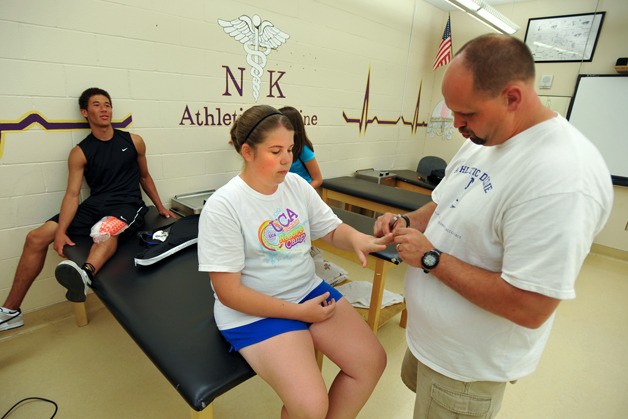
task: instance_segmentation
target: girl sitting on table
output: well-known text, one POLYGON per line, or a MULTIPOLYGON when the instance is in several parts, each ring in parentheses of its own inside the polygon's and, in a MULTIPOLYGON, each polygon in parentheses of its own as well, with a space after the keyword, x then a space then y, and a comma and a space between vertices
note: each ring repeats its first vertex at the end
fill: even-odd
MULTIPOLYGON (((280 112, 287 116, 294 129, 294 146, 292 150, 293 161, 289 171, 299 175, 305 179, 312 187, 317 188, 322 185, 323 181, 322 173, 315 157, 313 145, 306 133, 302 115, 295 107, 287 106, 279 109, 280 112)), ((347 279, 348 275, 347 271, 334 263, 324 259, 324 255, 319 248, 312 246, 310 253, 314 260, 315 264, 315 270, 317 275, 331 285, 335 285, 347 279)))
POLYGON ((340 248, 354 251, 365 266, 368 253, 384 249, 390 237, 375 238, 359 232, 340 221, 309 184, 297 175, 289 172, 292 156, 294 130, 288 118, 271 106, 259 105, 247 110, 235 121, 231 130, 232 143, 245 162, 242 171, 208 199, 200 215, 198 248, 199 271, 208 271, 216 298, 214 309, 216 323, 226 339, 245 359, 257 374, 275 390, 283 402, 281 418, 355 418, 371 394, 386 365, 386 356, 383 348, 364 320, 339 292, 316 276, 313 261, 309 253, 312 240, 320 238, 340 248), (318 349, 340 368, 328 392, 315 356, 318 349))
POLYGON ((315 157, 313 145, 306 133, 302 116, 300 112, 294 107, 287 106, 279 109, 280 112, 287 116, 293 127, 294 133, 293 161, 290 168, 290 172, 296 173, 305 179, 312 187, 317 188, 322 184, 323 180, 322 173, 315 157))

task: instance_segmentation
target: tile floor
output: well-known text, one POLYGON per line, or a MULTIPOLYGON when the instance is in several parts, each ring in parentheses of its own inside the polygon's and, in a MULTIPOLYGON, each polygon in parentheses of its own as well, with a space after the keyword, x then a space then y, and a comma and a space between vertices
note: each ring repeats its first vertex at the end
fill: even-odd
MULTIPOLYGON (((27 315, 25 327, 0 333, 0 416, 22 398, 36 396, 54 400, 60 406, 56 418, 171 418, 190 418, 190 408, 91 293, 88 302, 90 325, 76 328, 70 303, 63 303, 27 315)), ((628 263, 593 253, 588 257, 577 283, 578 299, 561 303, 553 332, 538 370, 532 375, 508 387, 500 417, 508 419, 515 418, 626 418, 628 410, 628 263)), ((413 395, 400 381, 398 371, 405 349, 404 331, 398 325, 398 315, 379 330, 378 334, 388 354, 388 366, 374 393, 360 415, 361 419, 406 419, 412 417, 413 395)), ((255 377, 216 399, 214 411, 216 419, 279 418, 280 401, 265 383, 255 377)), ((27 419, 49 418, 54 410, 52 406, 42 402, 30 402, 15 411, 9 419, 27 419)), ((346 268, 353 279, 368 279, 371 272, 330 255, 328 259, 346 268)), ((403 265, 389 271, 387 289, 402 292, 403 265)), ((335 366, 325 359, 323 372, 328 381, 336 374, 335 366)))

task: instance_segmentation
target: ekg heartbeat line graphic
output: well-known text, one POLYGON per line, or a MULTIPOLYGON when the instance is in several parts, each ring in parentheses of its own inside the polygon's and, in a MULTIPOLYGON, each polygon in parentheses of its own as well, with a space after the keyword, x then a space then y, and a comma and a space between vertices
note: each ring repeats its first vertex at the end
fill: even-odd
POLYGON ((427 127, 426 121, 418 122, 422 83, 420 84, 417 100, 413 117, 409 122, 403 115, 394 120, 387 120, 374 116, 370 119, 368 112, 370 96, 370 78, 371 72, 369 67, 369 69, 361 114, 359 118, 349 118, 344 110, 343 113, 343 117, 346 123, 354 124, 358 124, 360 134, 365 133, 369 124, 376 123, 379 125, 397 125, 401 119, 403 125, 410 126, 413 135, 416 133, 418 127, 427 127))
MULTIPOLYGON (((2 158, 4 150, 4 137, 6 132, 26 131, 28 129, 34 124, 38 124, 45 130, 64 130, 85 129, 89 129, 89 125, 87 121, 49 121, 43 116, 36 112, 32 112, 27 114, 17 121, 0 121, 0 159, 2 158)), ((126 118, 121 121, 113 121, 111 125, 115 128, 127 128, 132 122, 132 114, 129 114, 126 118)))

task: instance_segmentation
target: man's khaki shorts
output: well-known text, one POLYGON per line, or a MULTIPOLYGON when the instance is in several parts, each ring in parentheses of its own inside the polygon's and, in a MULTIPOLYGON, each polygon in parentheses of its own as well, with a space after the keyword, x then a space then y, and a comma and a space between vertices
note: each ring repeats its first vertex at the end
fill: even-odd
POLYGON ((506 383, 485 381, 471 382, 464 382, 449 378, 431 369, 418 361, 408 348, 402 364, 401 379, 408 388, 416 393, 413 419, 439 419, 494 418, 500 410, 506 383))

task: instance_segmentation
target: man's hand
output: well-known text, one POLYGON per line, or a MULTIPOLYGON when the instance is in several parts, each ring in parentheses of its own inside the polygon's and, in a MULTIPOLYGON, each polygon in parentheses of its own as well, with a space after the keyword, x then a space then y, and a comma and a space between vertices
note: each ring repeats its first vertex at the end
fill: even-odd
POLYGON ((403 262, 415 267, 422 267, 421 259, 424 253, 430 250, 434 247, 424 234, 413 228, 396 228, 394 234, 394 240, 399 257, 403 262))
POLYGON ((394 231, 397 226, 408 227, 403 223, 399 224, 395 222, 393 225, 393 220, 396 214, 389 213, 387 212, 377 218, 374 227, 374 235, 377 237, 382 237, 394 231))
POLYGON ((56 233, 54 241, 54 246, 53 244, 54 249, 60 256, 65 258, 66 257, 63 251, 65 245, 73 246, 76 244, 64 233, 56 233))

